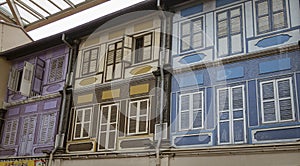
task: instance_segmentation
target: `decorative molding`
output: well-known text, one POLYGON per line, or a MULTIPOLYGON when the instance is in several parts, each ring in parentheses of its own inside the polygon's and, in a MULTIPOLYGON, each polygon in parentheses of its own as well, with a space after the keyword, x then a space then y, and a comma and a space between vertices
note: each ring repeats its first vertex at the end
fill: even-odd
POLYGON ((270 37, 265 38, 258 41, 255 45, 256 46, 262 48, 264 48, 277 45, 282 44, 288 41, 292 36, 291 36, 287 34, 281 34, 279 35, 278 35, 270 37))
POLYGON ((90 85, 96 82, 97 80, 97 78, 95 77, 91 77, 84 79, 79 82, 79 85, 83 86, 90 85))

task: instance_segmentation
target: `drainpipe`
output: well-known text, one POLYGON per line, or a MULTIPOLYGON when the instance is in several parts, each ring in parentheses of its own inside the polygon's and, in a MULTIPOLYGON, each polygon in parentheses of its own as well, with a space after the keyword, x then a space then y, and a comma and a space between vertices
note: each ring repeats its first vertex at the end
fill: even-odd
POLYGON ((62 100, 61 110, 60 115, 59 125, 58 129, 58 133, 56 138, 57 140, 54 148, 50 154, 48 166, 52 166, 52 164, 53 156, 60 146, 63 139, 63 119, 66 109, 67 93, 67 89, 70 83, 71 75, 71 70, 72 60, 74 49, 74 48, 67 40, 66 42, 66 38, 65 34, 62 34, 62 41, 68 46, 70 51, 69 50, 68 64, 66 78, 66 82, 65 82, 62 94, 63 99, 62 100))
POLYGON ((160 93, 160 105, 159 118, 160 134, 156 148, 156 166, 160 166, 161 165, 160 154, 160 148, 162 139, 163 123, 163 114, 164 104, 163 105, 164 100, 163 98, 164 92, 164 68, 165 54, 166 36, 166 24, 167 24, 166 20, 166 16, 160 3, 162 2, 159 0, 157 0, 157 6, 161 13, 161 16, 163 20, 162 27, 162 42, 159 61, 160 76, 161 77, 160 82, 161 80, 160 93))

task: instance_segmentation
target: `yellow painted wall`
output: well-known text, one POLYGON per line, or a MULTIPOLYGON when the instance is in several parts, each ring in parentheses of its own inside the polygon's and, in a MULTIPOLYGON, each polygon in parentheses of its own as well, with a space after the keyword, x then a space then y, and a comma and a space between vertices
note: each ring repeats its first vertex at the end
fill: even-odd
POLYGON ((5 100, 6 95, 7 91, 7 87, 9 75, 10 70, 11 66, 10 62, 9 62, 5 59, 2 57, 0 57, 0 69, 1 73, 0 82, 0 108, 3 108, 3 103, 5 100))

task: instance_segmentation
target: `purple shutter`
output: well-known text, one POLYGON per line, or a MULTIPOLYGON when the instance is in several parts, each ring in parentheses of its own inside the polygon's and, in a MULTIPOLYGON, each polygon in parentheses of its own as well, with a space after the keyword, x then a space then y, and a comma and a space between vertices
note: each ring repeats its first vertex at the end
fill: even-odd
POLYGON ((42 59, 38 58, 36 60, 35 72, 33 81, 33 85, 32 89, 33 93, 37 94, 41 94, 41 91, 43 79, 44 71, 45 63, 42 59))

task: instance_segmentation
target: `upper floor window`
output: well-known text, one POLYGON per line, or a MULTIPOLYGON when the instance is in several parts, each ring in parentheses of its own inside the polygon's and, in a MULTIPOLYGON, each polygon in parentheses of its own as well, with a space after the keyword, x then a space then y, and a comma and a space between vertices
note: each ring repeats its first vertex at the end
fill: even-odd
POLYGON ((8 84, 8 89, 13 90, 11 91, 20 92, 22 95, 27 96, 34 96, 41 93, 44 70, 45 63, 42 59, 36 58, 35 64, 26 61, 25 60, 23 69, 20 69, 12 68, 10 74, 8 84))
POLYGON ((123 47, 123 43, 124 42, 120 41, 109 45, 108 48, 107 52, 106 69, 105 80, 108 81, 121 78, 122 69, 122 65, 121 60, 122 62, 123 47))
POLYGON ((149 60, 151 60, 151 56, 152 40, 152 33, 144 35, 143 36, 139 36, 134 38, 135 48, 134 46, 135 51, 134 56, 134 63, 140 63, 149 60))
POLYGON ((83 55, 82 66, 82 75, 86 75, 94 73, 97 71, 98 54, 98 48, 93 48, 95 49, 92 49, 85 51, 83 55))
POLYGON ((261 105, 262 115, 262 122, 265 123, 279 122, 290 121, 295 119, 294 114, 293 96, 292 79, 290 78, 284 78, 282 79, 278 79, 262 82, 260 84, 261 105))
POLYGON ((128 124, 128 134, 140 134, 147 133, 148 129, 148 113, 150 108, 149 105, 149 99, 142 99, 144 100, 132 101, 129 104, 128 124))
POLYGON ((204 119, 203 100, 203 92, 198 92, 194 93, 184 94, 180 95, 179 116, 179 130, 185 130, 194 129, 203 128, 203 124, 204 122, 203 117, 204 119))
POLYGON ((12 120, 10 120, 6 121, 5 126, 3 142, 4 147, 5 146, 11 146, 15 145, 16 137, 18 126, 18 120, 16 119, 12 120))
POLYGON ((75 120, 74 135, 74 139, 76 139, 89 138, 91 130, 91 125, 92 107, 87 107, 89 108, 77 109, 76 108, 75 115, 75 120))
POLYGON ((46 114, 42 115, 41 120, 42 118, 40 129, 39 139, 39 143, 42 144, 52 143, 52 142, 54 139, 55 124, 56 120, 56 113, 49 113, 51 114, 46 114))
POLYGON ((203 47, 203 18, 197 18, 199 19, 194 19, 190 21, 182 23, 181 26, 181 52, 187 51, 189 50, 198 48, 203 47))
POLYGON ((235 8, 220 12, 217 13, 217 32, 218 52, 218 57, 222 57, 227 56, 232 54, 241 53, 243 49, 243 44, 242 37, 243 39, 242 32, 242 8, 240 7, 236 7, 238 8, 235 8))
POLYGON ((63 69, 65 58, 63 57, 57 57, 59 58, 52 59, 50 63, 49 75, 48 82, 50 83, 58 81, 61 81, 63 78, 63 69))
POLYGON ((260 0, 256 2, 256 7, 257 27, 257 33, 260 34, 267 32, 268 32, 287 27, 286 5, 285 0, 260 0))

